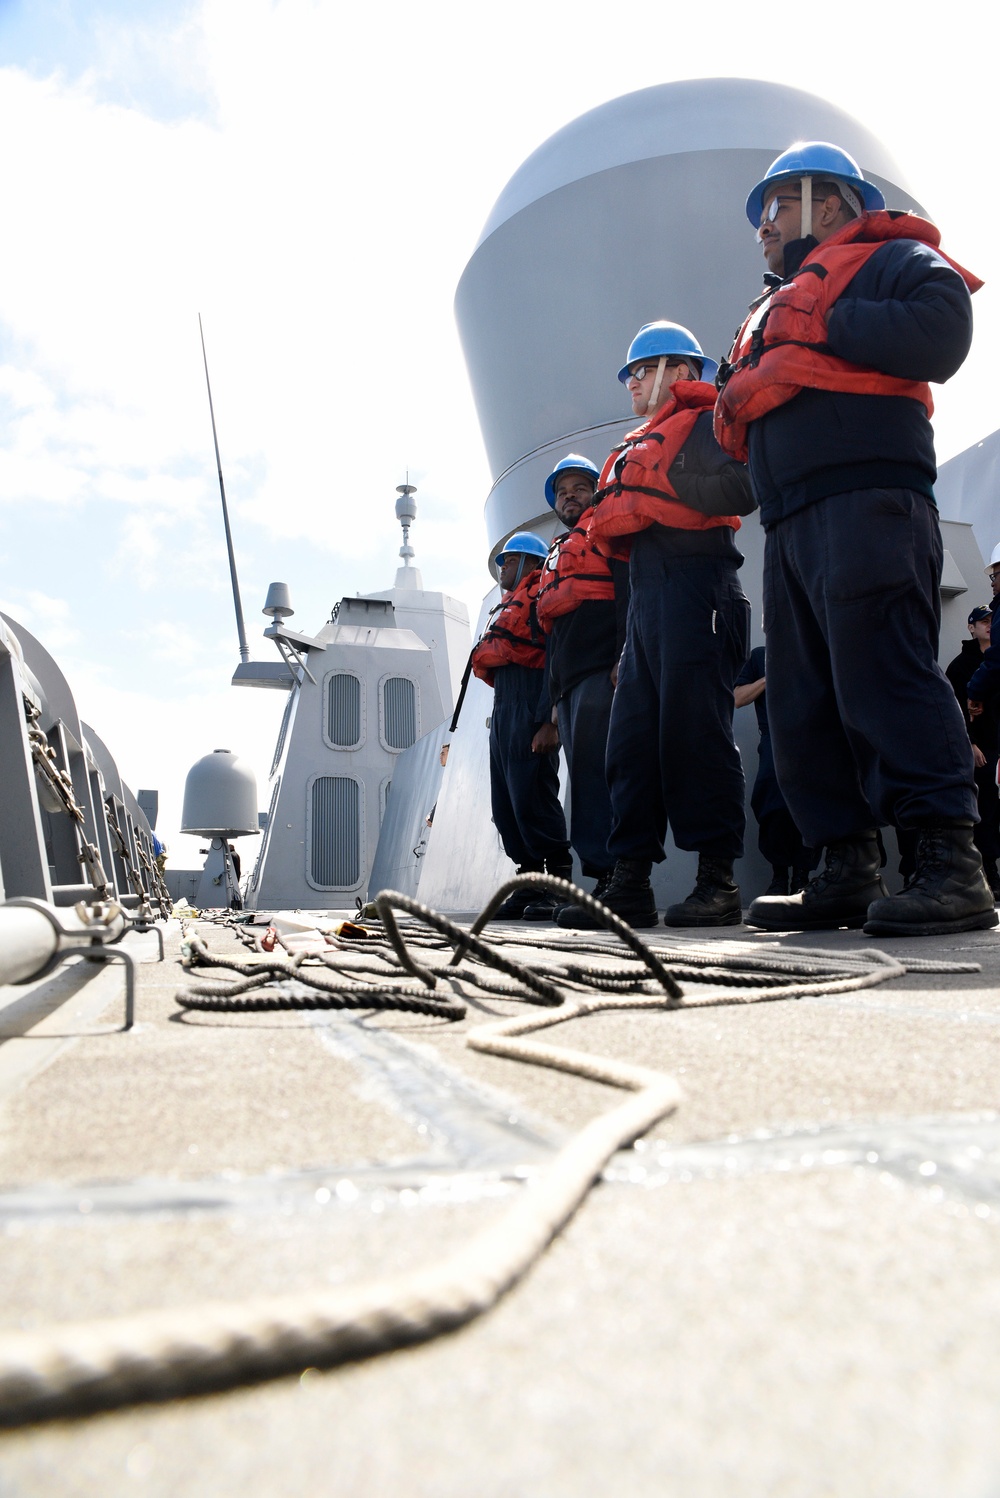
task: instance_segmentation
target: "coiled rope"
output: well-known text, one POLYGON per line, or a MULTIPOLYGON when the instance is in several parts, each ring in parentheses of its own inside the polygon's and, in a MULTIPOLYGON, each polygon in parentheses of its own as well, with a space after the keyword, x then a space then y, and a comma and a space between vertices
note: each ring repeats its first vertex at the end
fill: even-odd
MULTIPOLYGON (((476 1027, 466 1039, 474 1050, 563 1071, 622 1089, 632 1095, 579 1130, 499 1220, 435 1265, 348 1288, 151 1313, 0 1336, 0 1422, 11 1425, 205 1392, 365 1357, 455 1330, 488 1309, 520 1279, 573 1214, 612 1157, 676 1108, 682 1093, 676 1079, 645 1067, 523 1038, 571 1019, 610 1010, 679 1008, 710 1003, 748 1002, 872 986, 916 968, 923 971, 978 971, 977 965, 897 961, 876 950, 835 955, 785 948, 779 953, 739 952, 737 942, 683 946, 683 967, 700 982, 738 984, 744 972, 754 980, 776 974, 779 982, 748 988, 738 998, 684 994, 673 971, 612 914, 567 882, 536 875, 512 880, 499 891, 470 932, 405 896, 384 891, 377 905, 400 969, 433 990, 444 975, 427 961, 427 945, 401 933, 393 911, 404 910, 430 925, 455 951, 446 968, 464 974, 471 960, 513 976, 535 1012, 476 1027), (632 973, 637 984, 656 982, 657 992, 620 995, 557 994, 557 979, 526 968, 478 935, 490 909, 525 882, 557 888, 594 913, 622 938, 643 971, 632 973)), ((314 982, 323 975, 295 960, 261 963, 237 982, 241 992, 208 996, 187 991, 178 997, 185 1007, 245 1007, 247 982, 314 982)), ((412 989, 353 981, 329 998, 356 997, 355 1007, 372 1007, 376 992, 392 1006, 414 997, 412 989)), ((186 961, 192 965, 208 956, 189 936, 186 961)), ((292 995, 267 993, 266 1007, 285 1007, 292 995)), ((308 1007, 318 1007, 326 990, 306 994, 308 1007)), ((448 1018, 457 1018, 462 1006, 442 1000, 448 1018)), ((244 966, 214 958, 209 965, 244 966)), ((581 980, 562 977, 558 982, 571 987, 581 980)))

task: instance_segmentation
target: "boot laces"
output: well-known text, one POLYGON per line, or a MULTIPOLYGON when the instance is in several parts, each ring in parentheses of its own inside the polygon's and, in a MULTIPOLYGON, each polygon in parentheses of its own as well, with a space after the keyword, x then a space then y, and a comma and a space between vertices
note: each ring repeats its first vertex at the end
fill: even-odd
POLYGON ((822 895, 830 885, 839 883, 844 874, 844 866, 847 861, 842 849, 850 844, 832 843, 827 846, 824 866, 807 880, 802 889, 803 896, 822 895))
POLYGON ((907 884, 907 889, 922 888, 939 882, 942 875, 947 873, 950 864, 949 851, 949 840, 945 830, 933 828, 920 831, 916 854, 916 867, 907 884))
POLYGON ((647 886, 649 882, 648 874, 642 874, 627 866, 621 859, 610 874, 604 894, 632 891, 647 886))

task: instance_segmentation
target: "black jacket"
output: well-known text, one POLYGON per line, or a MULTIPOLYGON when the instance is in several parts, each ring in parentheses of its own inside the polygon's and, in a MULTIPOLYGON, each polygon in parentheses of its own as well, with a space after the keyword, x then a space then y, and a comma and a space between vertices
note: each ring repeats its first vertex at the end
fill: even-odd
MULTIPOLYGON (((996 758, 1000 723, 1000 698, 985 701, 983 714, 970 720, 967 710, 967 701, 977 695, 969 690, 970 681, 985 659, 977 640, 969 639, 963 643, 960 654, 952 660, 946 669, 946 673, 962 709, 970 734, 971 741, 979 747, 988 758, 996 758)), ((994 610, 994 629, 998 613, 994 610)))

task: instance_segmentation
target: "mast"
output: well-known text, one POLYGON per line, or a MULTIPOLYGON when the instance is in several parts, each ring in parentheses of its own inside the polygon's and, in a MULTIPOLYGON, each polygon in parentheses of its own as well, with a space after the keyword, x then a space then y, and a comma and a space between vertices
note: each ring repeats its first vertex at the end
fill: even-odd
POLYGON ((212 427, 220 490, 224 524, 238 634, 241 662, 249 662, 249 650, 247 642, 230 525, 213 405, 201 315, 198 316, 212 427))

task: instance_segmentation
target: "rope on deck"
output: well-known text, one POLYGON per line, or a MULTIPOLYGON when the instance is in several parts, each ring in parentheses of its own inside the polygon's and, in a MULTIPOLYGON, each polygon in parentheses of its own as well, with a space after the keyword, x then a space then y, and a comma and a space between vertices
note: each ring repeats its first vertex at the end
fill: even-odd
MULTIPOLYGON (((514 982, 503 994, 533 1003, 533 1012, 479 1026, 466 1037, 471 1049, 529 1064, 546 1066, 621 1089, 631 1096, 581 1129, 495 1223, 434 1265, 346 1288, 231 1303, 220 1302, 0 1336, 0 1422, 9 1426, 218 1390, 374 1355, 456 1329, 486 1311, 519 1281, 572 1216, 613 1156, 673 1111, 683 1095, 675 1078, 647 1067, 527 1039, 531 1034, 587 1015, 621 1009, 675 1009, 840 992, 879 984, 915 968, 925 971, 977 971, 976 964, 933 964, 896 960, 876 950, 838 954, 786 948, 779 952, 739 951, 737 942, 692 943, 654 953, 624 924, 567 882, 536 874, 510 881, 494 898, 493 907, 524 882, 556 888, 596 913, 624 942, 637 967, 618 981, 633 981, 633 992, 616 994, 580 992, 590 970, 579 963, 580 947, 566 950, 571 962, 532 960, 531 968, 498 950, 516 943, 484 941, 475 928, 465 930, 403 895, 384 891, 378 902, 398 983, 348 980, 333 993, 327 980, 303 996, 264 992, 261 1004, 244 996, 250 986, 276 982, 314 985, 324 975, 297 958, 248 964, 213 958, 199 941, 187 937, 187 965, 227 966, 242 975, 226 992, 208 995, 188 989, 178 998, 186 1008, 325 1007, 330 999, 357 1007, 410 1007, 439 1002, 438 1014, 457 1019, 465 1010, 451 999, 429 1000, 426 994, 444 981, 475 981, 478 968, 496 969, 514 982), (396 923, 396 909, 418 917, 455 949, 447 961, 396 923), (684 994, 679 975, 692 982, 726 986, 728 993, 684 994), (399 981, 403 973, 420 981, 421 990, 399 981), (756 985, 731 993, 746 977, 756 985)), ((608 948, 588 944, 587 952, 606 956, 608 948)))

